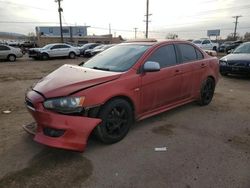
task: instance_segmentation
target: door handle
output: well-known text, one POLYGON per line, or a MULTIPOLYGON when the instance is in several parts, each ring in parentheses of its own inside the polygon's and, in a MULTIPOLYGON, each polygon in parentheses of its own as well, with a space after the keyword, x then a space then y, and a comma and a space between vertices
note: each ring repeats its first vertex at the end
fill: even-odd
POLYGON ((200 67, 201 65, 201 68, 203 68, 207 65, 205 63, 201 63, 200 67))
POLYGON ((182 72, 178 69, 175 70, 175 75, 177 75, 181 73, 182 72))

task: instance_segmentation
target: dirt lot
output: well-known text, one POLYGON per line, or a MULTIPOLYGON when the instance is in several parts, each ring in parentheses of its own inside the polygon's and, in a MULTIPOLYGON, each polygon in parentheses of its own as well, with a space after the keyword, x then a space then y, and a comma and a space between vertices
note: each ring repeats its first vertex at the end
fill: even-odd
POLYGON ((205 188, 250 188, 250 78, 234 77, 223 77, 217 86, 214 99, 210 105, 201 107, 193 103, 159 115, 135 124, 125 139, 115 145, 104 145, 91 138, 85 152, 81 153, 52 149, 33 142, 31 137, 22 130, 22 124, 33 122, 24 105, 24 94, 26 89, 35 82, 58 67, 66 63, 76 64, 82 61, 82 57, 71 61, 66 59, 45 61, 32 61, 27 58, 23 58, 14 63, 0 63, 0 174, 0 187, 14 188, 19 187, 100 187, 150 187, 205 188), (167 146, 167 152, 155 152, 153 148, 167 146), (3 110, 10 110, 11 114, 2 114, 3 110))

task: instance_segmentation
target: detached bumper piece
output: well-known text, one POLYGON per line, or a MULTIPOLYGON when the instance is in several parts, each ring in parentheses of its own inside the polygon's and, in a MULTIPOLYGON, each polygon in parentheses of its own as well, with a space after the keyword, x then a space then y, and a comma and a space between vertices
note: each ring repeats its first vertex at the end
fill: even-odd
POLYGON ((37 128, 37 124, 34 122, 31 123, 26 125, 24 125, 22 126, 24 130, 28 133, 32 135, 35 135, 36 133, 37 128))

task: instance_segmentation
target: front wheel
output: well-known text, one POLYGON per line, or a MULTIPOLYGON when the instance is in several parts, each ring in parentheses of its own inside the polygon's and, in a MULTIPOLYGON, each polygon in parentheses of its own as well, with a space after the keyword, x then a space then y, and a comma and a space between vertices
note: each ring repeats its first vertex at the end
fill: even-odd
POLYGON ((49 59, 49 55, 45 53, 43 53, 41 57, 43 61, 44 60, 48 60, 49 59))
POLYGON ((207 80, 205 80, 202 84, 200 92, 200 97, 199 104, 203 106, 204 105, 208 105, 212 100, 214 94, 215 86, 215 82, 212 78, 208 77, 207 80))
POLYGON ((11 54, 11 55, 8 56, 8 61, 13 62, 16 60, 16 56, 11 54))
POLYGON ((131 106, 126 100, 120 99, 114 99, 104 105, 99 114, 99 116, 102 120, 101 124, 97 126, 95 132, 97 137, 103 142, 109 144, 115 143, 123 139, 127 134, 133 121, 133 111, 131 106))

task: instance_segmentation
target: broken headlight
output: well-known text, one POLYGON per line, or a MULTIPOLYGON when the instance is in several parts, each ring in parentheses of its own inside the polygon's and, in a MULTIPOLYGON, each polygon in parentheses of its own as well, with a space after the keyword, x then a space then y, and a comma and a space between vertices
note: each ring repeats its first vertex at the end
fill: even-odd
POLYGON ((61 98, 49 99, 45 101, 44 100, 43 106, 47 109, 58 112, 58 113, 69 114, 74 114, 83 112, 84 109, 83 106, 85 98, 86 97, 63 97, 61 98))

